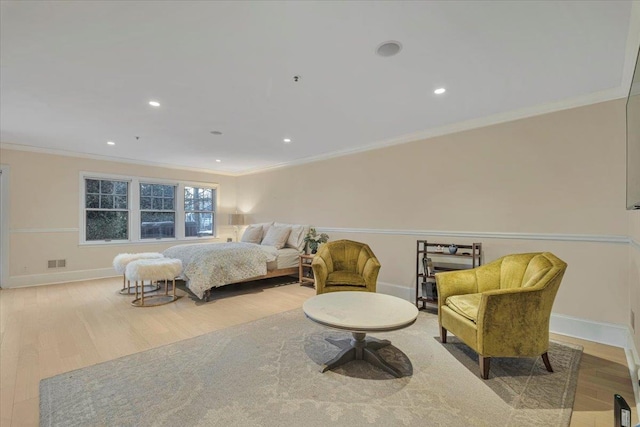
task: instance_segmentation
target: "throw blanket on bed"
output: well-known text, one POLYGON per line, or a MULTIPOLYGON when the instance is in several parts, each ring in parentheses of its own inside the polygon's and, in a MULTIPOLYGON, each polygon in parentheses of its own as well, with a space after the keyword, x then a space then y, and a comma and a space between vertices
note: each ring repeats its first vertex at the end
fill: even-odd
POLYGON ((277 251, 275 247, 259 245, 250 243, 233 242, 225 243, 189 244, 173 246, 162 253, 167 257, 180 259, 183 264, 182 278, 187 280, 187 286, 198 298, 202 299, 206 290, 264 275, 267 273, 267 263, 275 260, 277 256, 277 251))

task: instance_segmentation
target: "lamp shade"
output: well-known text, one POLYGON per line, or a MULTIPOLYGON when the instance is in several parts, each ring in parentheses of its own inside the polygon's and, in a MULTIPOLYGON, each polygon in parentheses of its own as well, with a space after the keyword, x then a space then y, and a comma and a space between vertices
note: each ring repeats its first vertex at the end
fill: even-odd
POLYGON ((242 214, 234 213, 229 215, 229 225, 233 225, 236 226, 240 225, 244 225, 244 215, 242 214))

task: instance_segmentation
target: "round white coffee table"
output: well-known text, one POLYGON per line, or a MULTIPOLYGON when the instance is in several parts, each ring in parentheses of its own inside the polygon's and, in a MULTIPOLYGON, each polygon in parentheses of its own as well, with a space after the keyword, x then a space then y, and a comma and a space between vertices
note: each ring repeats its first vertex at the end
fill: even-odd
POLYGON ((384 294, 365 292, 333 292, 315 296, 306 301, 303 305, 303 310, 307 318, 315 322, 331 328, 350 331, 354 338, 338 340, 327 338, 327 341, 342 349, 340 353, 321 367, 322 373, 353 360, 364 360, 397 377, 401 376, 400 372, 389 364, 377 354, 377 350, 391 343, 387 340, 379 340, 371 337, 367 338, 365 333, 397 330, 412 325, 418 316, 418 309, 414 304, 399 298, 384 294))

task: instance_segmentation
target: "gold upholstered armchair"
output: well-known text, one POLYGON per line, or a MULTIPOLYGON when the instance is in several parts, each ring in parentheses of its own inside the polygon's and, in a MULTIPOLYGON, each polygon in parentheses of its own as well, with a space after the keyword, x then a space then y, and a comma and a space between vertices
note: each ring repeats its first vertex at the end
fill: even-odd
POLYGON ((480 373, 483 379, 489 378, 490 357, 536 357, 541 355, 547 371, 553 372, 547 353, 549 345, 549 319, 555 297, 566 268, 567 264, 549 252, 507 255, 483 266, 472 269, 436 274, 438 297, 438 314, 442 344, 446 343, 448 330, 479 354, 480 373))
POLYGON ((314 274, 317 294, 338 291, 363 291, 376 292, 376 285, 380 264, 368 245, 350 240, 339 240, 324 244, 317 253, 312 262, 312 267, 314 274))

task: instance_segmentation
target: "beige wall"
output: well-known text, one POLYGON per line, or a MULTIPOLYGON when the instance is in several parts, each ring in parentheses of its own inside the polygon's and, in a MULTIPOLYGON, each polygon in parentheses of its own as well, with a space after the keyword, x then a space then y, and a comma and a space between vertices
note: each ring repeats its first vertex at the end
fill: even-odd
POLYGON ((638 79, 631 91, 633 95, 629 98, 627 106, 627 117, 632 119, 628 121, 627 128, 627 136, 628 140, 627 153, 628 170, 627 185, 627 205, 632 206, 636 204, 640 204, 640 71, 636 71, 639 75, 638 79))
POLYGON ((345 237, 369 243, 382 262, 380 281, 409 294, 415 285, 415 238, 464 243, 480 240, 484 244, 485 262, 513 252, 550 250, 568 262, 569 267, 554 306, 554 313, 598 321, 629 325, 628 246, 624 241, 628 227, 625 203, 625 103, 619 100, 549 114, 478 129, 294 167, 241 177, 237 180, 238 206, 250 212, 254 221, 273 220, 310 224, 320 227, 349 229, 329 233, 332 239, 345 237), (429 237, 428 231, 506 233, 515 240, 490 237, 429 237), (535 237, 552 237, 552 241, 523 238, 522 233, 533 233, 535 237), (396 234, 383 234, 383 230, 397 230, 396 234), (425 230, 423 236, 407 230, 425 230), (582 238, 605 241, 582 242, 582 238))
POLYGON ((631 308, 635 314, 635 321, 634 342, 637 349, 640 349, 640 211, 629 211, 629 232, 631 240, 629 261, 630 266, 629 271, 629 299, 631 303, 631 308))
MULTIPOLYGON (((0 149, 0 163, 10 165, 9 285, 48 283, 108 274, 114 254, 127 251, 158 251, 171 244, 80 246, 78 232, 79 222, 79 171, 217 183, 220 187, 220 210, 224 214, 234 211, 236 206, 249 213, 253 222, 273 220, 308 224, 331 229, 331 239, 346 238, 368 242, 383 263, 379 282, 400 295, 411 296, 415 285, 415 239, 462 243, 483 242, 485 262, 513 252, 551 250, 570 264, 554 306, 554 313, 629 326, 630 308, 640 317, 639 289, 640 263, 640 222, 638 212, 625 212, 625 141, 624 100, 618 100, 328 160, 236 178, 189 171, 0 149), (67 259, 68 266, 54 274, 45 267, 47 259, 67 259), (636 246, 623 243, 628 234, 636 241, 636 246), (29 194, 38 194, 36 201, 29 194)), ((223 238, 233 233, 219 221, 219 232, 223 238)))
POLYGON ((232 230, 225 226, 226 214, 235 211, 236 197, 235 178, 213 174, 106 161, 11 150, 0 150, 0 163, 9 166, 9 258, 9 286, 62 281, 100 276, 109 273, 113 257, 121 252, 160 251, 174 243, 147 243, 136 245, 103 245, 79 246, 80 208, 80 171, 99 173, 200 182, 219 184, 219 210, 222 214, 218 220, 218 231, 221 237, 232 236, 232 230), (47 269, 47 259, 67 259, 67 268, 47 269))

